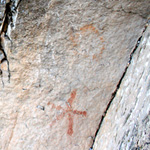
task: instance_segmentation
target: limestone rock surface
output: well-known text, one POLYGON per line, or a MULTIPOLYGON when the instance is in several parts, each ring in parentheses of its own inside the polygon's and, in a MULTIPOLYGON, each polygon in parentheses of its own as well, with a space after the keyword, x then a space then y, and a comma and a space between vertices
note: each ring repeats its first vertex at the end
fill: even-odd
POLYGON ((86 0, 35 0, 22 1, 20 5, 15 29, 11 35, 13 42, 12 48, 9 41, 5 44, 10 65, 11 75, 10 83, 7 82, 7 70, 4 63, 2 67, 4 71, 3 79, 5 84, 5 88, 0 82, 0 149, 5 150, 88 150, 91 146, 97 129, 102 116, 123 73, 125 68, 128 64, 130 55, 143 31, 149 12, 150 2, 146 0, 142 1, 138 0, 134 1, 123 0, 119 2, 118 1, 86 0))

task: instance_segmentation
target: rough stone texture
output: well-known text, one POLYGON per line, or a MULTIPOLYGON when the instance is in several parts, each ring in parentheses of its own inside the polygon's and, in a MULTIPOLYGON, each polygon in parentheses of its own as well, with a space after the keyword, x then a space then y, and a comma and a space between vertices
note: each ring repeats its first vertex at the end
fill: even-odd
POLYGON ((3 16, 4 16, 5 6, 6 1, 4 0, 0 0, 0 25, 1 27, 3 16))
POLYGON ((11 82, 7 83, 7 71, 5 65, 3 66, 5 87, 0 86, 0 149, 5 150, 71 150, 86 150, 90 148, 101 118, 105 110, 113 92, 114 92, 128 62, 130 54, 142 33, 149 11, 150 1, 132 1, 122 0, 121 2, 115 1, 109 1, 69 0, 55 0, 51 1, 47 0, 30 0, 26 1, 22 1, 20 7, 15 31, 12 34, 13 44, 12 53, 7 45, 7 51, 11 72, 11 82))
POLYGON ((150 150, 150 28, 149 26, 142 39, 142 41, 139 47, 135 53, 131 63, 124 78, 115 98, 112 103, 107 113, 102 125, 96 138, 94 146, 94 150, 150 150))

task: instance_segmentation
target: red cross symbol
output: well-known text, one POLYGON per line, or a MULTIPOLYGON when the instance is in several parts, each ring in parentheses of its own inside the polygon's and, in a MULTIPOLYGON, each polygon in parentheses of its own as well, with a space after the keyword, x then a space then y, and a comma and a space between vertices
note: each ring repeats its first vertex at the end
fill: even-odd
POLYGON ((52 105, 52 109, 61 110, 62 110, 62 113, 56 117, 56 119, 52 121, 51 125, 49 126, 52 126, 57 121, 61 119, 66 115, 68 116, 68 120, 69 124, 68 127, 67 134, 71 136, 73 133, 73 119, 74 115, 81 115, 86 117, 87 113, 88 112, 84 111, 73 110, 72 105, 73 102, 76 96, 76 91, 78 90, 73 90, 71 93, 70 98, 67 100, 66 104, 66 108, 65 109, 63 108, 59 105, 60 106, 54 106, 56 105, 49 102, 48 103, 47 105, 52 105))

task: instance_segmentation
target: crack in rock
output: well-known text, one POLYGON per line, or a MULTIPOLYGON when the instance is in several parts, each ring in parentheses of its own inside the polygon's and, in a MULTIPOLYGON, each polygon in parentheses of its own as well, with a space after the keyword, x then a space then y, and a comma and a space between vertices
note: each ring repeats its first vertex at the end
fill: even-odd
POLYGON ((11 30, 14 30, 17 16, 18 12, 18 8, 20 4, 21 0, 17 1, 19 0, 10 0, 6 3, 5 8, 4 15, 2 19, 2 23, 0 27, 0 74, 2 81, 3 86, 4 88, 3 75, 3 71, 1 66, 6 60, 7 64, 8 78, 9 83, 10 82, 11 72, 10 74, 9 61, 7 55, 6 49, 5 46, 5 41, 8 40, 11 42, 11 49, 12 47, 12 41, 10 36, 11 32, 11 30))

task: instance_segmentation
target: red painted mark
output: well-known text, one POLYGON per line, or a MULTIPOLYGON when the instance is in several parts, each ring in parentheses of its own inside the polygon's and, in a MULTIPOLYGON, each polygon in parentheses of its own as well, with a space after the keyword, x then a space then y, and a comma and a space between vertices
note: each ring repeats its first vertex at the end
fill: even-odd
POLYGON ((101 35, 100 40, 102 42, 104 42, 104 39, 101 35))
POLYGON ((88 32, 86 31, 90 30, 96 34, 99 34, 99 32, 94 26, 90 24, 91 25, 86 25, 80 28, 80 31, 84 32, 88 32))
POLYGON ((99 56, 100 56, 104 53, 103 52, 105 49, 104 44, 102 48, 101 48, 99 56))
POLYGON ((103 44, 102 48, 101 48, 99 53, 93 55, 93 60, 94 60, 98 61, 99 59, 102 55, 104 50, 105 50, 105 46, 103 44))
POLYGON ((53 104, 49 102, 48 101, 47 105, 51 105, 52 107, 52 109, 60 110, 64 111, 59 115, 57 116, 55 120, 52 121, 50 126, 53 126, 54 123, 57 123, 55 122, 61 119, 67 114, 68 118, 67 117, 68 121, 68 129, 67 134, 71 136, 72 136, 73 132, 73 119, 74 115, 81 115, 85 117, 86 117, 87 113, 88 112, 84 111, 73 110, 72 105, 73 101, 75 100, 76 94, 76 90, 73 90, 71 93, 70 98, 68 99, 66 103, 66 107, 65 109, 60 106, 56 106, 53 104))
POLYGON ((71 136, 73 133, 73 117, 71 113, 69 113, 68 116, 68 120, 69 122, 67 134, 71 136))
MULTIPOLYGON (((99 29, 95 29, 97 28, 92 25, 94 24, 89 24, 85 25, 79 29, 79 31, 75 33, 73 32, 74 31, 70 32, 69 38, 71 42, 73 47, 77 47, 80 43, 81 42, 80 35, 84 36, 82 37, 87 36, 91 34, 95 34, 99 40, 100 44, 98 44, 102 46, 103 47, 99 49, 100 51, 94 54, 93 53, 92 59, 96 61, 98 61, 101 57, 103 53, 103 52, 105 49, 105 43, 104 43, 105 41, 103 36, 100 36, 100 34, 98 30, 99 29)), ((83 54, 85 58, 90 57, 92 56, 87 53, 86 53, 84 54, 83 54)), ((74 54, 77 55, 81 52, 75 51, 73 51, 74 54)))

